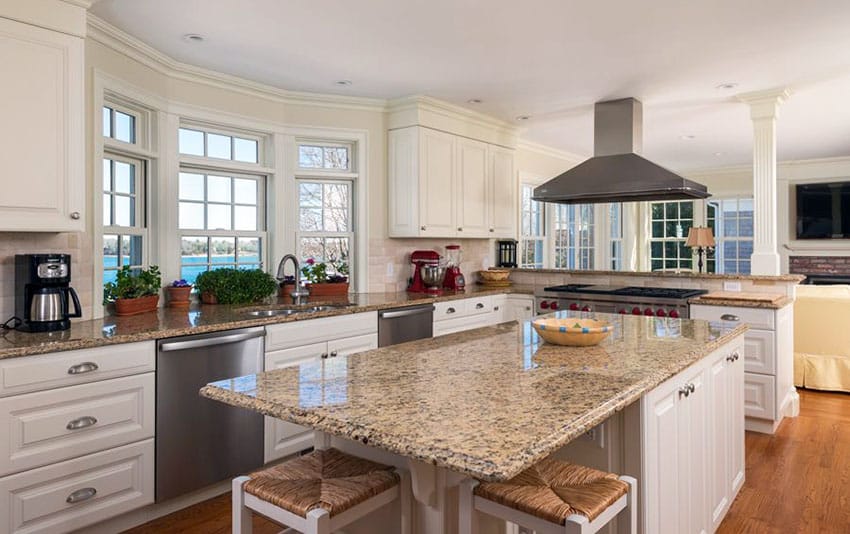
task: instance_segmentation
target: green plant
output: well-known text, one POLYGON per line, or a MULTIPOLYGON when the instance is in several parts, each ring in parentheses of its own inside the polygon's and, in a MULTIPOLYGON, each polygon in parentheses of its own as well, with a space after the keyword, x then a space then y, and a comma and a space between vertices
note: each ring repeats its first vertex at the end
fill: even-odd
POLYGON ((344 259, 340 261, 335 261, 332 259, 327 262, 317 262, 312 258, 306 259, 306 265, 300 269, 306 281, 312 284, 323 283, 341 283, 348 281, 348 264, 344 259))
POLYGON ((200 293, 208 292, 213 293, 220 304, 240 304, 249 303, 261 300, 277 291, 277 283, 271 275, 259 269, 248 270, 224 268, 202 272, 196 279, 194 284, 200 293))
POLYGON ((158 266, 154 265, 147 269, 134 269, 129 266, 124 266, 116 272, 116 280, 113 282, 109 282, 104 285, 104 303, 113 302, 118 299, 129 299, 155 295, 159 294, 161 283, 161 276, 158 266))

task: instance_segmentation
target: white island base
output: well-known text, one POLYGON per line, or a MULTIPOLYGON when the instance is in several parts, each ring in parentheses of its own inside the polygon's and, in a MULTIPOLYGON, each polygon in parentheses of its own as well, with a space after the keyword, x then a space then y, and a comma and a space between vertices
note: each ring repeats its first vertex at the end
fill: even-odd
MULTIPOLYGON (((738 337, 654 389, 586 434, 555 453, 555 457, 614 473, 631 475, 638 480, 639 506, 639 532, 647 534, 712 532, 716 530, 744 482, 744 461, 743 338, 738 337)), ((316 432, 316 447, 332 446, 358 456, 409 470, 412 476, 414 499, 413 534, 452 534, 457 533, 458 484, 467 477, 459 473, 414 460, 357 442, 316 432)), ((345 529, 345 534, 398 534, 400 508, 396 505, 378 511, 345 529)), ((516 534, 518 528, 479 513, 479 534, 516 534)), ((618 532, 615 520, 607 530, 609 534, 618 532)))

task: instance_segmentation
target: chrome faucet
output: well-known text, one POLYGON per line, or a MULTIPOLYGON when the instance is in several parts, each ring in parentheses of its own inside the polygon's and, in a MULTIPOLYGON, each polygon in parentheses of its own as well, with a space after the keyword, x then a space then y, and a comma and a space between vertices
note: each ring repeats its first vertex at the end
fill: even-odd
POLYGON ((295 255, 291 254, 286 254, 281 260, 278 266, 276 277, 279 283, 283 283, 285 279, 285 265, 287 260, 291 260, 294 266, 295 272, 295 288, 290 294, 293 300, 293 303, 297 305, 305 303, 309 295, 309 290, 301 286, 301 273, 299 263, 295 255))

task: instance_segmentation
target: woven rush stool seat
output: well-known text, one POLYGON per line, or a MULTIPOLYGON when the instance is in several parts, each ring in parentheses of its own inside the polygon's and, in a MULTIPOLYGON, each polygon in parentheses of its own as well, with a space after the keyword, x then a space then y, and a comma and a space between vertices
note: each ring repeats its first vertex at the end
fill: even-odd
POLYGON ((252 473, 249 481, 244 484, 244 491, 304 518, 310 510, 322 508, 332 517, 398 484, 399 476, 391 467, 346 454, 336 449, 317 450, 293 460, 252 473))
POLYGON ((277 522, 305 533, 326 534, 334 531, 397 499, 401 499, 402 521, 400 532, 408 532, 407 523, 410 519, 410 486, 407 472, 398 473, 393 467, 350 455, 333 448, 316 451, 235 479, 233 483, 233 532, 243 534, 251 533, 251 512, 255 511, 277 522))
POLYGON ((460 533, 465 534, 472 533, 473 510, 477 510, 540 532, 592 533, 599 530, 621 511, 630 508, 626 521, 630 522, 633 533, 636 520, 636 481, 630 477, 620 477, 614 474, 554 459, 544 459, 513 478, 502 482, 486 482, 466 481, 461 487, 460 533))

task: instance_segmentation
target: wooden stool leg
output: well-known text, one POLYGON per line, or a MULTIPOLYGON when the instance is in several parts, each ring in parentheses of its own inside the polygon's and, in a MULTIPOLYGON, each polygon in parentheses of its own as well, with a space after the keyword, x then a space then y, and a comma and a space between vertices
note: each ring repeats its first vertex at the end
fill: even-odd
POLYGON ((401 534, 412 534, 413 525, 412 504, 412 485, 411 476, 409 472, 405 470, 396 468, 396 471, 400 478, 399 487, 399 491, 401 530, 401 534))
POLYGON ((629 488, 626 507, 624 511, 626 513, 621 513, 619 521, 622 526, 619 527, 620 534, 626 533, 631 534, 637 534, 637 528, 638 488, 636 479, 629 476, 621 476, 619 479, 628 484, 629 488))
POLYGON ((252 511, 244 505, 244 494, 243 485, 251 479, 245 475, 232 480, 232 534, 252 534, 252 511))
POLYGON ((303 534, 331 534, 330 525, 330 517, 327 511, 323 509, 314 509, 307 513, 308 532, 303 534))
POLYGON ((474 499, 474 489, 478 482, 473 479, 465 479, 459 486, 459 502, 458 515, 459 519, 458 534, 476 534, 474 499))

